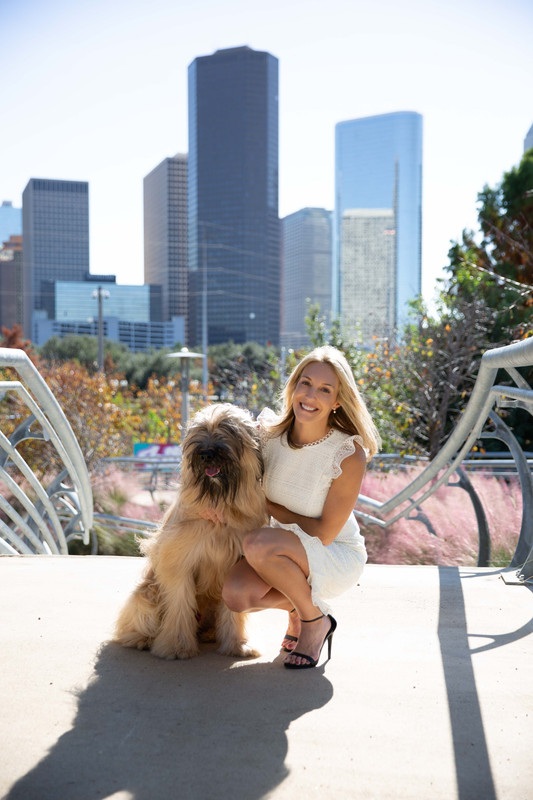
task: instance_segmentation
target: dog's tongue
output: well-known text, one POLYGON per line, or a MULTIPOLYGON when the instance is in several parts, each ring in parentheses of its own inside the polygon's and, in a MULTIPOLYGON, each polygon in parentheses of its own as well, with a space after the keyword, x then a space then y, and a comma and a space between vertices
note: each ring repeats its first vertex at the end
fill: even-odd
POLYGON ((220 472, 220 468, 216 466, 210 466, 206 468, 205 469, 205 474, 210 477, 214 477, 220 472))

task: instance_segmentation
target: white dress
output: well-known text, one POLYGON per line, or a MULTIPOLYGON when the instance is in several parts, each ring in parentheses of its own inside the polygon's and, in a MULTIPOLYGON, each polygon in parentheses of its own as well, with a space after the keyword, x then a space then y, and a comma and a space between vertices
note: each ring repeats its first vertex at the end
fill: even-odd
MULTIPOLYGON (((332 481, 342 474, 341 462, 355 451, 355 442, 363 448, 363 441, 360 436, 346 434, 334 428, 324 440, 297 449, 289 447, 285 433, 281 436, 269 436, 262 424, 273 425, 278 419, 270 409, 266 409, 258 416, 262 427, 262 449, 265 466, 264 486, 266 495, 272 502, 282 505, 295 513, 312 518, 320 518, 332 481)), ((330 608, 324 600, 341 594, 355 584, 361 575, 367 556, 363 537, 360 532, 353 511, 334 541, 325 546, 318 537, 309 535, 294 523, 282 523, 271 517, 271 526, 290 530, 296 534, 304 546, 310 567, 308 582, 311 586, 313 603, 324 613, 330 613, 330 608)))

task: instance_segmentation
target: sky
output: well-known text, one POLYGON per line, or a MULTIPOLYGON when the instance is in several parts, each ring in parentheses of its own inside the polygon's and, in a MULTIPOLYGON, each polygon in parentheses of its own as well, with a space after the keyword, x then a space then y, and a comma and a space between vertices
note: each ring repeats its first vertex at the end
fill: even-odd
POLYGON ((338 121, 401 110, 417 111, 424 118, 422 292, 430 303, 446 263, 450 242, 459 239, 464 228, 477 229, 477 194, 487 184, 494 187, 522 156, 524 139, 533 122, 533 3, 529 0, 352 0, 90 0, 0 0, 0 93, 3 111, 0 126, 0 199, 22 206, 22 193, 30 177, 90 181, 90 272, 116 275, 119 283, 143 283, 143 178, 165 158, 188 150, 187 113, 187 67, 195 58, 225 48, 245 45, 274 54, 279 60, 280 92, 279 96, 280 142, 279 206, 282 217, 306 206, 334 208, 334 127, 338 121))

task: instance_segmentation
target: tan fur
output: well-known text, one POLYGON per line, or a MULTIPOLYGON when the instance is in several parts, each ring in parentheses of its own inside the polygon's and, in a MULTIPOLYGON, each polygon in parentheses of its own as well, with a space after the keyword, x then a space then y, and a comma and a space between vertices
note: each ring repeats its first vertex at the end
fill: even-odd
POLYGON ((164 517, 157 533, 140 546, 149 562, 143 580, 130 596, 117 621, 115 639, 125 646, 149 650, 160 658, 189 658, 199 654, 199 638, 204 641, 216 639, 221 654, 244 657, 258 654, 246 645, 245 614, 231 612, 221 599, 222 585, 227 572, 240 559, 242 537, 247 532, 267 523, 265 500, 261 485, 262 466, 257 429, 249 414, 229 404, 208 406, 193 417, 182 446, 182 464, 180 486, 176 499, 164 517), (201 465, 201 458, 210 459, 210 448, 216 451, 220 474, 210 479, 201 465), (224 524, 211 522, 201 517, 201 511, 215 507, 223 516, 224 524))

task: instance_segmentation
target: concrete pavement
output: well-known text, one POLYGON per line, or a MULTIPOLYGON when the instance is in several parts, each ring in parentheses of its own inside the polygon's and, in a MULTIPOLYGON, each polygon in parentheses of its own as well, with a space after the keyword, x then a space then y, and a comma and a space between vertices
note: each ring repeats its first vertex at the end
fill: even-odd
POLYGON ((285 628, 285 614, 273 611, 250 615, 249 631, 263 654, 259 659, 241 662, 218 655, 212 645, 205 645, 201 657, 186 662, 162 662, 148 653, 127 650, 109 642, 116 614, 141 572, 142 561, 133 557, 0 557, 0 796, 9 800, 166 800, 285 799, 358 800, 526 800, 533 796, 533 650, 532 591, 526 586, 506 586, 498 570, 472 568, 369 565, 359 585, 333 603, 338 624, 331 661, 311 671, 284 670, 278 648, 285 628))

